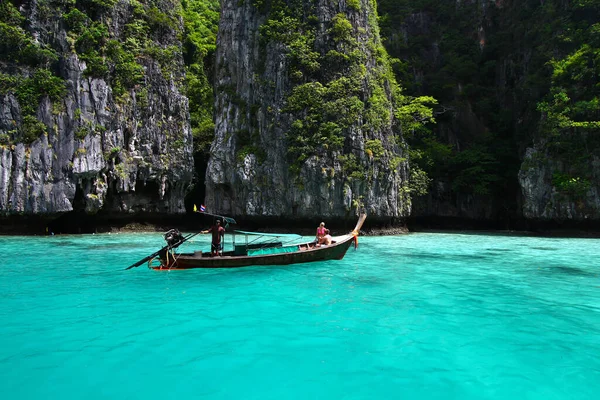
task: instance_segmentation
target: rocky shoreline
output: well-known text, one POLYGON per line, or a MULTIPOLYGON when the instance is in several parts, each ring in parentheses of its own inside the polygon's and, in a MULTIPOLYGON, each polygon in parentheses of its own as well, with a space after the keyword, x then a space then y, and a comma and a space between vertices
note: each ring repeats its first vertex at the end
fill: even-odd
MULTIPOLYGON (((207 215, 192 213, 172 215, 159 215, 155 214, 110 216, 101 214, 89 215, 77 213, 70 213, 62 215, 22 215, 0 216, 0 235, 42 235, 65 234, 116 233, 149 232, 164 232, 173 228, 188 232, 205 229, 211 225, 213 219, 207 215)), ((537 236, 587 238, 600 238, 600 221, 587 221, 580 223, 569 221, 534 221, 525 219, 509 221, 478 221, 456 218, 446 219, 440 218, 379 219, 368 218, 360 234, 366 236, 374 236, 397 235, 418 232, 474 234, 528 235, 537 236)), ((324 221, 334 234, 339 234, 353 229, 356 221, 350 218, 343 220, 332 218, 317 217, 303 220, 266 217, 245 217, 237 218, 237 224, 229 229, 283 233, 295 233, 303 235, 312 235, 320 221, 324 221)))

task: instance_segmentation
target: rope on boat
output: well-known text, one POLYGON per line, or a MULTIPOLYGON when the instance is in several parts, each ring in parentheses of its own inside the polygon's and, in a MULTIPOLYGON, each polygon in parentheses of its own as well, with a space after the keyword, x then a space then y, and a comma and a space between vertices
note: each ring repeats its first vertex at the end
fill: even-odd
POLYGON ((156 257, 151 258, 148 262, 148 268, 151 269, 152 269, 151 264, 152 266, 152 263, 156 257))
POLYGON ((169 269, 169 270, 173 268, 176 264, 176 263, 178 256, 176 253, 171 252, 167 251, 166 254, 166 261, 164 265, 161 260, 161 264, 160 269, 169 269), (169 260, 169 255, 171 255, 172 259, 171 263, 169 260))
MULTIPOLYGON (((171 269, 172 265, 173 264, 169 262, 169 255, 170 253, 172 257, 174 255, 169 251, 167 251, 166 254, 166 268, 171 269)), ((161 262, 161 269, 163 269, 163 266, 161 262)))
MULTIPOLYGON (((169 256, 170 252, 168 251, 166 251, 166 262, 164 265, 162 261, 161 259, 160 264, 160 268, 158 269, 163 269, 163 266, 165 266, 166 269, 168 265, 168 269, 171 269, 172 264, 174 264, 177 258, 173 257, 173 263, 169 263, 169 256)), ((148 268, 153 270, 152 263, 156 258, 155 256, 148 261, 148 268)), ((170 255, 173 256, 173 254, 170 255)))
POLYGON ((180 256, 180 253, 179 255, 176 253, 171 253, 171 257, 172 255, 173 260, 170 266, 169 267, 170 270, 174 265, 175 267, 177 260, 178 256, 180 256))
POLYGON ((357 249, 358 247, 358 238, 359 232, 357 230, 353 230, 351 233, 352 237, 353 235, 354 248, 357 249))

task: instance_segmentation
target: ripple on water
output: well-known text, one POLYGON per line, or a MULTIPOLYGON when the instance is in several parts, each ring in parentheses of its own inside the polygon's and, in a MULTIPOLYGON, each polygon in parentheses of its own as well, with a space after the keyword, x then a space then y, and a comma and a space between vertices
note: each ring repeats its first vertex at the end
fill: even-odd
POLYGON ((600 271, 597 270, 594 272, 577 267, 571 266, 558 265, 556 266, 550 266, 543 268, 544 272, 554 274, 559 274, 575 276, 586 277, 598 277, 600 271))
MULTIPOLYGON (((265 399, 286 398, 449 398, 472 399, 522 398, 525 393, 529 399, 591 399, 600 393, 600 286, 598 241, 489 235, 418 234, 361 238, 358 251, 350 251, 342 261, 247 269, 156 272, 142 267, 126 271, 123 269, 161 247, 161 234, 138 234, 26 238, 0 237, 1 254, 20 254, 4 261, 0 274, 0 333, 4 339, 0 344, 1 391, 6 398, 85 397, 89 399, 181 397, 265 399)), ((196 244, 202 247, 210 242, 206 236, 196 244)))

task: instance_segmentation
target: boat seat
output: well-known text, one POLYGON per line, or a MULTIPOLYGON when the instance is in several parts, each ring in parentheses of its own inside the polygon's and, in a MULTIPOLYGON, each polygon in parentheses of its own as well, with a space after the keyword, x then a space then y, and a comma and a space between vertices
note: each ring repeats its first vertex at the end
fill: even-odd
POLYGON ((234 249, 233 255, 236 256, 244 256, 248 255, 247 246, 243 245, 236 245, 234 249))

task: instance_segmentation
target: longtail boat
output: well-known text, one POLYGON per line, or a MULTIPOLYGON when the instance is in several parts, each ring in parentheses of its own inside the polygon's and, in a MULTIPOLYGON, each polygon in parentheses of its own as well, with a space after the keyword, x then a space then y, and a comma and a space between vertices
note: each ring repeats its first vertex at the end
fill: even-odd
POLYGON ((147 261, 148 267, 157 270, 172 270, 202 268, 233 268, 251 266, 287 265, 292 264, 331 260, 341 260, 352 245, 357 246, 359 232, 366 218, 366 214, 361 214, 353 231, 343 235, 331 237, 331 243, 327 245, 318 245, 315 241, 290 244, 285 244, 280 241, 263 243, 248 242, 248 235, 269 235, 261 233, 236 231, 238 238, 241 233, 245 238, 244 243, 235 242, 236 235, 232 234, 233 240, 232 250, 225 251, 219 256, 211 256, 210 252, 195 251, 190 253, 179 253, 175 250, 184 242, 190 239, 194 234, 184 237, 177 232, 165 235, 168 245, 162 249, 128 268, 138 266, 147 261))

